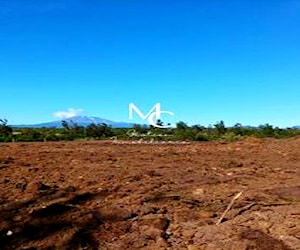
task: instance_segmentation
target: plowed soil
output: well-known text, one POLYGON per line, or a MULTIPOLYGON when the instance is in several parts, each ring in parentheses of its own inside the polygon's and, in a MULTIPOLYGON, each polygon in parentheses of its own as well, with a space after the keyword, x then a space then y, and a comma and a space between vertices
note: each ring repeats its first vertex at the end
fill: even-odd
POLYGON ((37 143, 0 143, 0 250, 13 249, 121 249, 186 249, 190 250, 205 249, 259 250, 300 249, 300 137, 286 140, 268 139, 264 140, 252 139, 232 143, 206 142, 183 145, 169 144, 123 144, 115 144, 105 141, 50 142, 37 143), (226 208, 228 212, 220 219, 226 208))

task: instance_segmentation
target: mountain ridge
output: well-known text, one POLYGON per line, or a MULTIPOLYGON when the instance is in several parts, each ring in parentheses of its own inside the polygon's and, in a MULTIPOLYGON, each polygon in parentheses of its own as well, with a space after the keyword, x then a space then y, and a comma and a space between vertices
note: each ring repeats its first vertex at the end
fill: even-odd
MULTIPOLYGON (((59 120, 42 123, 34 124, 29 124, 11 125, 12 127, 19 128, 44 128, 42 127, 49 128, 62 128, 62 121, 65 121, 69 123, 75 123, 80 126, 87 126, 91 124, 102 124, 104 123, 114 128, 131 128, 136 124, 134 123, 125 122, 119 121, 121 122, 113 121, 108 119, 92 116, 74 116, 72 117, 59 120)), ((246 128, 258 128, 258 126, 252 126, 248 125, 242 127, 246 128)), ((300 129, 300 125, 296 125, 289 128, 291 128, 297 129, 300 129)))
POLYGON ((23 128, 44 128, 42 127, 51 128, 62 128, 62 121, 65 121, 69 123, 75 123, 78 125, 83 126, 87 126, 91 124, 102 124, 104 123, 114 128, 129 128, 134 126, 134 123, 120 122, 118 122, 98 117, 90 116, 75 116, 73 117, 67 118, 59 120, 49 122, 34 124, 30 124, 12 125, 12 127, 23 128))

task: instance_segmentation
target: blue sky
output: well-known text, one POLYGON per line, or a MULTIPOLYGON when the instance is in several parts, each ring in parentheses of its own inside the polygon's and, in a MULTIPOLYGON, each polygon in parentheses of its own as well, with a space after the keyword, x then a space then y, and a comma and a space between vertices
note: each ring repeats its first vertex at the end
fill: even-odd
MULTIPOLYGON (((232 125, 239 122, 245 125, 256 125, 268 123, 281 127, 300 125, 300 1, 278 0, 208 1, 184 0, 129 0, 91 1, 67 0, 0 0, 0 118, 7 118, 11 124, 37 123, 56 120, 60 117, 78 114, 101 117, 118 121, 128 121, 128 104, 135 103, 145 114, 156 103, 161 103, 162 109, 176 113, 171 121, 184 121, 190 124, 212 125, 217 121, 224 120, 226 125, 232 125)), ((169 117, 161 117, 167 121, 169 117)), ((136 122, 144 122, 136 118, 136 122)))

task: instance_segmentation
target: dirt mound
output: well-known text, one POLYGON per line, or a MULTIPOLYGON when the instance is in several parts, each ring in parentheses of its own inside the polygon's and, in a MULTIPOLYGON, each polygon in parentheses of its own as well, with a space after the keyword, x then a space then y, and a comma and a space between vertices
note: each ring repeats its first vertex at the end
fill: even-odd
POLYGON ((287 140, 251 140, 232 143, 222 143, 210 142, 181 145, 173 144, 131 144, 124 145, 98 141, 82 142, 13 143, 0 145, 0 249, 144 249, 186 249, 190 250, 205 249, 231 249, 235 250, 266 249, 300 249, 300 155, 298 138, 287 140), (220 225, 217 223, 227 208, 220 225), (241 196, 234 200, 237 194, 242 191, 241 196))

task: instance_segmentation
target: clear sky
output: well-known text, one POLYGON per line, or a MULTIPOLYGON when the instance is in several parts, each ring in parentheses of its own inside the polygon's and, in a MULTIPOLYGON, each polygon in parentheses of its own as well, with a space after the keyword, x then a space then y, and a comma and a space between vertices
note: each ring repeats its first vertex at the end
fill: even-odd
POLYGON ((282 0, 218 0, 87 0, 0 0, 0 118, 7 118, 10 124, 25 124, 51 121, 70 114, 95 116, 118 121, 128 122, 128 105, 133 101, 145 114, 157 102, 161 103, 162 109, 175 112, 174 121, 186 121, 189 125, 196 124, 208 125, 224 119, 226 125, 232 125, 239 122, 245 125, 256 125, 268 123, 282 127, 300 125, 300 0, 282 0))

